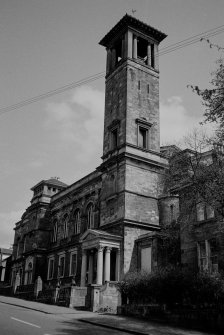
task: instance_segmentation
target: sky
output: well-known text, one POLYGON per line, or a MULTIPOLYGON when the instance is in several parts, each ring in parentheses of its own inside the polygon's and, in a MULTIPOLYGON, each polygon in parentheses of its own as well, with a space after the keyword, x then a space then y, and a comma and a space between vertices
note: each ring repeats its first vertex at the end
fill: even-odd
MULTIPOLYGON (((62 182, 70 184, 94 170, 101 163, 103 131, 104 101, 104 77, 20 108, 1 114, 4 108, 104 71, 106 67, 106 53, 104 48, 98 44, 101 39, 126 13, 133 15, 131 10, 136 10, 135 17, 166 33, 168 37, 161 43, 160 49, 195 35, 223 25, 224 1, 219 0, 6 0, 0 0, 0 70, 1 74, 0 87, 0 247, 9 247, 13 244, 14 226, 30 203, 32 196, 30 188, 43 179, 58 176, 62 182)), ((192 84, 204 88, 208 87, 212 72, 215 68, 215 62, 219 55, 217 49, 211 48, 203 41, 160 56, 160 104, 161 126, 161 145, 176 143, 203 119, 203 107, 199 98, 186 86, 192 84)), ((211 42, 223 46, 224 32, 210 38, 211 42)))

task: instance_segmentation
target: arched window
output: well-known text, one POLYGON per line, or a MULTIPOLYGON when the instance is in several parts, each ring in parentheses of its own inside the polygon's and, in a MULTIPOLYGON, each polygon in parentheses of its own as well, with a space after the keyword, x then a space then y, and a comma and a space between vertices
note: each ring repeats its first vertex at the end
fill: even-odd
POLYGON ((94 227, 94 222, 93 209, 93 205, 94 204, 90 203, 87 208, 87 225, 88 229, 90 229, 94 227))
POLYGON ((68 236, 68 214, 65 214, 63 220, 63 238, 67 238, 68 236))
POLYGON ((77 209, 74 214, 74 233, 75 235, 80 233, 81 218, 80 217, 80 209, 77 209))
POLYGON ((56 218, 53 222, 53 228, 52 237, 52 241, 53 243, 57 241, 57 237, 58 227, 58 223, 56 218))

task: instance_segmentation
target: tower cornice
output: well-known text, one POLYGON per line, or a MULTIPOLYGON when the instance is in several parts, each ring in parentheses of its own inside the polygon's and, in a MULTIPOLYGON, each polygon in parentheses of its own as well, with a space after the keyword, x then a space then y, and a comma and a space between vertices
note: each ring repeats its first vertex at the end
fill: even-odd
POLYGON ((132 28, 136 29, 144 34, 152 36, 154 39, 160 43, 163 39, 167 37, 167 35, 162 32, 139 20, 127 14, 103 37, 99 43, 101 45, 107 47, 109 46, 112 39, 116 36, 123 30, 128 28, 132 28))

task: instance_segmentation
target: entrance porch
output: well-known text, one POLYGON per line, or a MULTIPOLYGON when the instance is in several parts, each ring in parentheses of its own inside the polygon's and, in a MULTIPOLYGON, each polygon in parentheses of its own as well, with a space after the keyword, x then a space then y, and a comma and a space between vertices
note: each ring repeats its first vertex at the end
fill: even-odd
POLYGON ((103 231, 88 229, 82 236, 80 240, 82 244, 82 254, 81 277, 81 281, 80 286, 83 287, 87 285, 93 284, 102 285, 107 282, 112 281, 119 281, 120 277, 120 248, 121 236, 113 235, 103 231))

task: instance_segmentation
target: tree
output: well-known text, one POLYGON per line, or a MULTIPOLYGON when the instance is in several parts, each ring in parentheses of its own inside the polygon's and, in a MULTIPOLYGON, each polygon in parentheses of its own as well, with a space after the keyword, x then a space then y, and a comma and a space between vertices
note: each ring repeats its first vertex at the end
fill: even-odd
MULTIPOLYGON (((205 133, 195 130, 185 138, 185 143, 189 149, 180 151, 170 159, 170 168, 167 175, 167 185, 171 190, 175 190, 185 189, 185 209, 189 210, 193 205, 194 209, 198 202, 203 201, 208 205, 213 207, 223 219, 224 217, 224 128, 224 60, 221 55, 217 62, 217 68, 212 74, 211 85, 211 89, 201 89, 197 86, 190 85, 193 91, 197 93, 201 98, 205 108, 203 124, 209 122, 216 124, 216 130, 213 136, 208 137, 205 133)), ((224 48, 214 44, 209 41, 202 38, 209 44, 210 48, 216 48, 219 52, 223 52, 224 48)))
MULTIPOLYGON (((205 88, 207 89, 201 89, 197 86, 190 85, 193 91, 197 93, 202 99, 202 102, 205 107, 204 118, 203 123, 212 122, 217 124, 217 137, 223 141, 224 137, 224 133, 223 129, 224 123, 224 60, 222 56, 216 61, 217 68, 212 74, 212 78, 211 83, 212 89, 205 88)), ((217 45, 213 44, 208 40, 204 40, 209 44, 210 48, 216 48, 219 52, 223 52, 224 48, 217 45)))
POLYGON ((200 133, 196 128, 194 132, 186 137, 184 142, 188 144, 188 149, 181 150, 170 158, 170 164, 168 172, 167 170, 166 187, 173 193, 180 193, 184 194, 184 206, 182 205, 180 209, 180 214, 184 215, 194 209, 202 202, 216 210, 219 215, 224 219, 224 158, 223 147, 219 145, 211 146, 209 142, 212 141, 204 133, 200 133))

